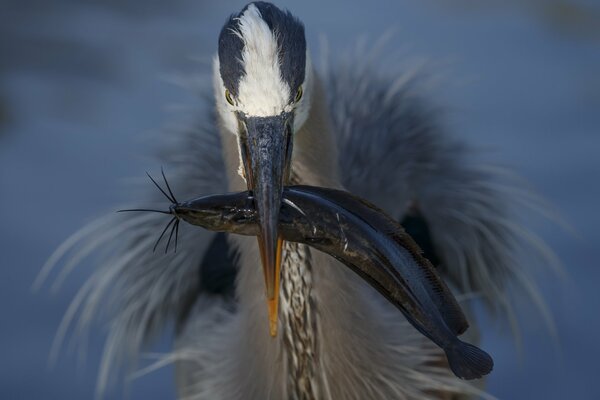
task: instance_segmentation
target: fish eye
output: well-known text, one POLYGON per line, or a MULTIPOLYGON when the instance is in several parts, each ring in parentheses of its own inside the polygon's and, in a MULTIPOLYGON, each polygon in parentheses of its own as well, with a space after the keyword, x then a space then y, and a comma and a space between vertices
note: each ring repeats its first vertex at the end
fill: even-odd
POLYGON ((231 94, 229 90, 227 88, 225 91, 225 96, 226 100, 229 104, 233 106, 234 104, 234 102, 231 96, 231 94))
POLYGON ((296 95, 294 100, 296 103, 300 101, 302 97, 303 93, 303 89, 302 86, 299 86, 297 90, 296 95))

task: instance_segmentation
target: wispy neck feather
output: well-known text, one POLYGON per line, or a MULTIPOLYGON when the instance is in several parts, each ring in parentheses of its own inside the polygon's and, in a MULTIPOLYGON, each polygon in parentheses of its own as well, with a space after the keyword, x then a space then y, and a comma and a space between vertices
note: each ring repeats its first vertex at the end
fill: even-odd
POLYGON ((319 76, 314 70, 307 74, 309 81, 307 82, 310 99, 310 107, 307 111, 304 122, 294 136, 293 165, 293 170, 299 178, 300 183, 318 186, 340 187, 338 167, 338 152, 334 134, 329 117, 326 95, 319 76))

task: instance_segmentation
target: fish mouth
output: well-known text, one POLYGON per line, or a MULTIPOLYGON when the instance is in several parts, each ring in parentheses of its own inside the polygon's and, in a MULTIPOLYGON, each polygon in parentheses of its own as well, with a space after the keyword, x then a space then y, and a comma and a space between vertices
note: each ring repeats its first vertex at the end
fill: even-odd
POLYGON ((288 184, 291 166, 292 142, 292 126, 293 114, 284 112, 278 115, 266 117, 252 117, 238 114, 239 130, 239 148, 244 170, 248 190, 252 192, 256 211, 259 230, 257 237, 264 276, 269 319, 269 330, 272 337, 277 335, 279 288, 283 240, 280 236, 278 229, 278 223, 284 186, 288 184))

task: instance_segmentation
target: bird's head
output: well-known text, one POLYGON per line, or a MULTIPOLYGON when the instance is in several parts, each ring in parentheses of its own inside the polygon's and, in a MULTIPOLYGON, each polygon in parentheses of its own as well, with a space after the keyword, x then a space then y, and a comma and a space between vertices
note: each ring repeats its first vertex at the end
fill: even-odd
POLYGON ((288 183, 290 174, 294 135, 307 119, 310 99, 310 68, 303 25, 297 18, 269 3, 263 2, 249 3, 239 14, 232 15, 221 30, 218 46, 218 55, 215 59, 214 71, 215 93, 218 112, 224 128, 237 135, 240 164, 240 173, 246 181, 249 190, 253 192, 260 226, 259 245, 264 272, 271 325, 271 334, 275 335, 282 240, 278 237, 277 227, 283 187, 288 183))

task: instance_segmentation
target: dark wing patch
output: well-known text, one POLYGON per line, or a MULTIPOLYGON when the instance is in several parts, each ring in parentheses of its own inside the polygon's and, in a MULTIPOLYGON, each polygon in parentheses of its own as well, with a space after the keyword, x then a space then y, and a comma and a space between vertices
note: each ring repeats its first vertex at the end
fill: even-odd
POLYGON ((227 238, 225 233, 216 233, 208 247, 199 265, 199 287, 192 293, 187 294, 182 303, 183 304, 176 317, 176 331, 181 332, 189 318, 194 306, 201 295, 208 296, 221 296, 232 305, 232 311, 235 307, 234 299, 235 287, 235 281, 237 273, 236 258, 228 243, 227 238))
POLYGON ((235 289, 235 280, 237 275, 237 271, 235 255, 227 240, 226 233, 216 233, 207 250, 201 262, 199 270, 200 276, 200 292, 207 295, 216 295, 228 298, 233 298, 235 289))
POLYGON ((440 263, 440 260, 435 250, 428 224, 421 213, 416 207, 412 207, 402 220, 401 223, 407 234, 411 236, 422 250, 423 254, 433 265, 437 269, 440 263))

